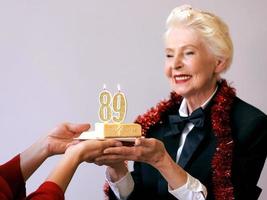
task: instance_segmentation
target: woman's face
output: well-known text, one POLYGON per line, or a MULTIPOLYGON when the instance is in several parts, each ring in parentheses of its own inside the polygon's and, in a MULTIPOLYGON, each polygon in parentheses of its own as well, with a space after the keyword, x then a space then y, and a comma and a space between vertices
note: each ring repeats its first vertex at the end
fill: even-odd
POLYGON ((170 82, 171 88, 177 93, 188 99, 193 98, 207 98, 211 95, 215 88, 218 70, 219 63, 215 57, 210 51, 205 44, 201 36, 196 32, 188 28, 181 27, 179 28, 174 28, 170 29, 166 35, 165 42, 165 52, 166 56, 165 67, 165 73, 170 82))

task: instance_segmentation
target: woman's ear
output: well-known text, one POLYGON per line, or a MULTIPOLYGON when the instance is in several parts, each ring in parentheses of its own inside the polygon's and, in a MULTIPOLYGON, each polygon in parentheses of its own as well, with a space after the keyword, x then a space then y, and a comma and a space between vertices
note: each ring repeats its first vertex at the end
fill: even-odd
POLYGON ((218 74, 222 73, 225 69, 227 67, 225 66, 226 60, 224 59, 217 59, 215 66, 215 71, 214 72, 218 74))

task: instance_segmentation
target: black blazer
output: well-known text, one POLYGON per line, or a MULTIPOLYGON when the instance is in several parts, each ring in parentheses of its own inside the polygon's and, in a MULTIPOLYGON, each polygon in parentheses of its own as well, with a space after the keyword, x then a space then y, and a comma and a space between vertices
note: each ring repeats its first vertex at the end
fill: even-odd
MULTIPOLYGON (((242 200, 255 200, 259 197, 261 190, 257 185, 266 157, 267 151, 267 116, 259 110, 236 97, 233 104, 230 116, 231 120, 232 135, 234 142, 234 151, 232 167, 232 181, 234 188, 235 199, 242 200)), ((210 121, 210 104, 205 110, 205 114, 206 118, 204 128, 193 128, 193 132, 197 135, 197 144, 191 150, 188 155, 180 164, 189 174, 201 181, 206 187, 208 191, 208 200, 214 199, 212 187, 212 173, 211 162, 216 146, 216 139, 212 131, 210 121)), ((135 183, 134 191, 130 194, 129 200, 140 200, 144 199, 161 200, 171 200, 177 199, 168 192, 168 186, 166 181, 156 169, 146 163, 134 162, 134 170, 132 173, 135 183)), ((156 125, 147 132, 147 137, 152 137, 163 141, 166 149, 173 159, 176 160, 176 155, 180 138, 180 134, 168 121, 167 115, 164 123, 156 125)), ((117 199, 110 189, 110 199, 117 199)), ((172 111, 174 112, 168 114, 175 114, 178 108, 172 111)))

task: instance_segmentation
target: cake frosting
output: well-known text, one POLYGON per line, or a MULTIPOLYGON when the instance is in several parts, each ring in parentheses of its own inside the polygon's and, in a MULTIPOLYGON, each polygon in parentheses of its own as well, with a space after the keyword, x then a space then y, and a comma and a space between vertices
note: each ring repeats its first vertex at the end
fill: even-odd
POLYGON ((95 139, 114 138, 134 138, 141 137, 142 134, 141 129, 141 125, 134 123, 95 123, 95 130, 93 131, 88 131, 84 132, 80 135, 78 139, 95 139))
POLYGON ((101 137, 105 138, 124 137, 141 137, 141 125, 134 123, 95 123, 95 132, 101 137))

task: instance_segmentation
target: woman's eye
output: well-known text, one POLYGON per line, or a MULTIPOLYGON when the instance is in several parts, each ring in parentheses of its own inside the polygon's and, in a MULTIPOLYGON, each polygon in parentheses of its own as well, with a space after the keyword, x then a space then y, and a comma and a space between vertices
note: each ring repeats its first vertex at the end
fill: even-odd
POLYGON ((194 52, 192 51, 187 51, 189 52, 185 52, 185 55, 194 55, 194 52))
POLYGON ((166 54, 166 57, 169 58, 173 57, 174 56, 170 54, 166 54))

